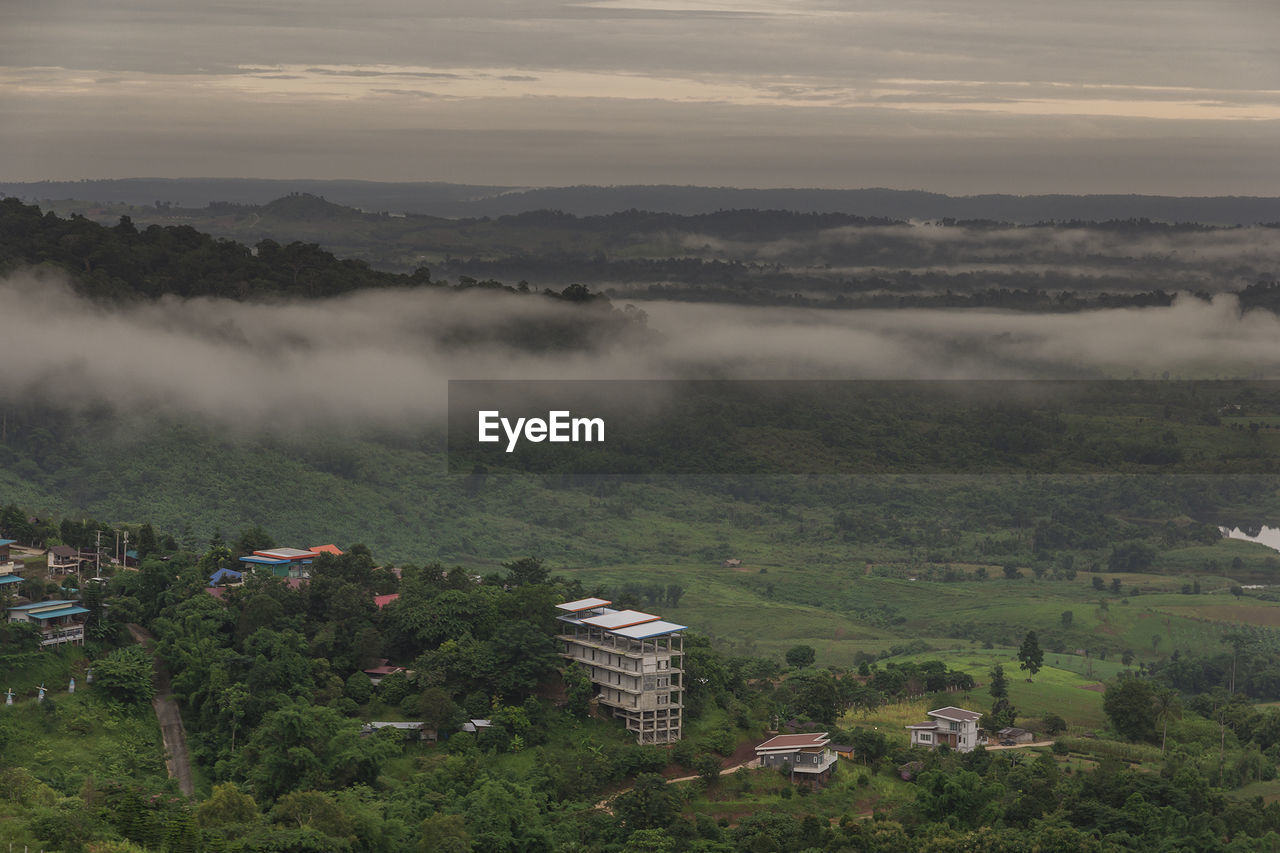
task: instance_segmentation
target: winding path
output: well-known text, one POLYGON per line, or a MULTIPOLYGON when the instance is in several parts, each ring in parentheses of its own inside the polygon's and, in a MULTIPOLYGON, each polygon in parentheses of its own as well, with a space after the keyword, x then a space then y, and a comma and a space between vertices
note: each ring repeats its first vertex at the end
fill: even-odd
POLYGON ((129 623, 127 627, 134 640, 140 644, 152 655, 155 691, 152 703, 161 731, 166 753, 165 763, 170 778, 176 779, 181 793, 186 796, 194 796, 194 783, 185 733, 178 706, 172 698, 168 673, 161 662, 155 659, 152 647, 155 638, 138 624, 129 623))

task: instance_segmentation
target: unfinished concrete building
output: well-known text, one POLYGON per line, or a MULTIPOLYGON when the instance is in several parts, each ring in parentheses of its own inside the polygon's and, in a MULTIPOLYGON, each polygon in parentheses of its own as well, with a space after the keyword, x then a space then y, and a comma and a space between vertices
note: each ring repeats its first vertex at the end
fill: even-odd
POLYGON ((665 621, 658 616, 633 610, 615 610, 608 606, 611 602, 596 597, 557 605, 562 629, 558 636, 563 645, 562 655, 586 668, 595 687, 598 705, 611 709, 614 717, 623 719, 628 730, 635 733, 639 744, 665 744, 677 742, 681 737, 683 699, 682 668, 684 626, 665 621))

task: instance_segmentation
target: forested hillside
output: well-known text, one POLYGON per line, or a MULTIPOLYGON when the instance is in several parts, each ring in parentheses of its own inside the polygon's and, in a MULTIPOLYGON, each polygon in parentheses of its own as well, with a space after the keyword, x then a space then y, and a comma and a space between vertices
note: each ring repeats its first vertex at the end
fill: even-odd
MULTIPOLYGON (((313 195, 295 194, 256 206, 222 201, 189 208, 82 201, 54 202, 59 213, 83 215, 114 227, 120 219, 200 231, 268 250, 263 259, 281 268, 273 273, 250 270, 250 281, 221 282, 219 291, 234 296, 268 287, 253 276, 266 275, 272 291, 316 295, 343 290, 334 279, 313 273, 315 247, 410 277, 380 279, 385 286, 423 283, 430 274, 470 286, 487 281, 530 282, 532 288, 560 291, 572 283, 585 283, 621 298, 744 304, 854 308, 990 308, 1056 313, 1119 307, 1168 306, 1179 291, 1207 297, 1273 283, 1280 268, 1272 226, 1214 226, 1191 222, 1167 222, 1116 213, 1092 219, 1066 216, 1014 223, 993 218, 939 216, 925 221, 835 212, 798 212, 782 209, 727 209, 687 214, 632 209, 583 217, 545 208, 482 218, 449 219, 425 215, 393 216, 353 209, 313 195)), ((348 277, 352 283, 380 280, 352 260, 348 277)), ((81 253, 70 260, 93 263, 81 253)))

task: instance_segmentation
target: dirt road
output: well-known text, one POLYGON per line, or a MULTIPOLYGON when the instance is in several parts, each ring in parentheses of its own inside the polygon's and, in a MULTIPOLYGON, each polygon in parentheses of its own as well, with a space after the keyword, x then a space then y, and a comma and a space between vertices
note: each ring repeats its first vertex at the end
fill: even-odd
POLYGON ((155 659, 152 651, 153 637, 141 626, 131 623, 127 627, 134 639, 152 653, 155 693, 153 707, 159 723, 166 752, 166 765, 170 778, 176 779, 181 793, 187 796, 194 796, 194 784, 185 732, 177 704, 172 699, 168 674, 161 662, 155 659))

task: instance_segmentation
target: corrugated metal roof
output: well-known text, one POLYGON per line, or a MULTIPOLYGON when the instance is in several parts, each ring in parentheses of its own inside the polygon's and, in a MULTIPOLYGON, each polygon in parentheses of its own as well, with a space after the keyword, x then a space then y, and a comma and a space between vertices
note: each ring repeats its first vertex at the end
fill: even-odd
POLYGON ((290 548, 276 548, 254 551, 255 556, 289 560, 294 560, 316 556, 313 551, 290 548))
POLYGON ((611 604, 613 602, 599 598, 587 598, 580 600, 558 604, 556 608, 570 612, 578 612, 593 609, 611 604))
POLYGON ((240 562, 255 564, 278 565, 284 565, 290 563, 290 560, 281 558, 274 558, 259 556, 245 556, 240 558, 240 562))
POLYGON ((338 556, 344 555, 343 553, 335 544, 325 544, 327 545, 314 546, 310 546, 309 550, 313 553, 326 553, 338 556))
POLYGON ((77 604, 79 602, 72 600, 49 600, 47 601, 30 603, 7 608, 10 610, 27 611, 38 608, 44 608, 53 607, 57 605, 66 606, 77 604))
POLYGON ((57 610, 34 612, 28 614, 30 618, 37 619, 47 619, 80 614, 90 612, 87 608, 75 606, 57 610))
POLYGON ((0 539, 0 547, 15 544, 18 540, 10 539, 0 539))
POLYGON ((0 575, 0 584, 22 583, 23 578, 17 575, 11 574, 7 574, 3 575, 0 575))
POLYGON ((599 615, 582 619, 581 623, 611 630, 615 630, 643 623, 661 619, 656 615, 633 610, 624 610, 599 615))
POLYGON ((638 624, 628 627, 612 630, 615 634, 632 639, 644 639, 685 630, 687 626, 680 625, 673 623, 660 620, 638 624))

